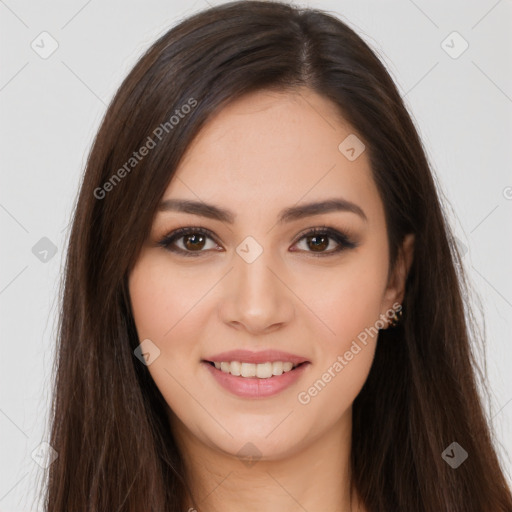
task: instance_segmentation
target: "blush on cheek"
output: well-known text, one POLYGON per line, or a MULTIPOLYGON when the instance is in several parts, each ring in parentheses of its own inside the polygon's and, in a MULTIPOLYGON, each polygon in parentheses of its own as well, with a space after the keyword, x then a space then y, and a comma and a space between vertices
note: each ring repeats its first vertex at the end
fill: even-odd
MULTIPOLYGON (((385 258, 379 258, 373 254, 375 248, 370 247, 371 243, 367 243, 350 262, 350 265, 342 266, 321 283, 321 292, 315 298, 315 303, 310 290, 308 302, 331 332, 331 336, 327 336, 331 345, 342 345, 338 349, 344 352, 344 345, 348 345, 362 333, 372 330, 380 316, 383 296, 386 285, 387 268, 385 258)), ((307 296, 304 291, 302 296, 307 296)))
POLYGON ((358 296, 354 294, 351 301, 337 304, 333 300, 328 308, 323 311, 323 318, 325 322, 330 328, 331 333, 324 336, 327 344, 332 348, 328 350, 331 354, 334 349, 338 355, 350 350, 353 342, 357 341, 361 346, 372 341, 377 335, 379 328, 383 327, 382 322, 378 322, 380 313, 380 297, 376 293, 374 299, 368 301, 369 297, 358 296))
POLYGON ((150 257, 142 255, 129 277, 129 290, 133 316, 140 340, 147 338, 163 342, 173 328, 186 313, 186 306, 183 302, 183 295, 176 291, 177 283, 166 277, 166 271, 159 266, 149 264, 150 257))

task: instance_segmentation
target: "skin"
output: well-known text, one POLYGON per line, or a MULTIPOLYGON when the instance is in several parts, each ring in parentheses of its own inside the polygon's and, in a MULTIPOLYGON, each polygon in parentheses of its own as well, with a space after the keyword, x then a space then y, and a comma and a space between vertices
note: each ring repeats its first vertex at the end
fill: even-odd
POLYGON ((299 403, 298 394, 308 390, 352 344, 362 332, 402 300, 406 275, 412 259, 413 238, 407 236, 396 266, 389 279, 388 242, 383 206, 374 182, 366 150, 355 161, 349 161, 337 146, 354 131, 336 112, 334 104, 306 88, 293 93, 255 92, 231 103, 210 120, 190 146, 162 198, 199 200, 226 208, 236 216, 233 224, 182 212, 159 211, 136 264, 128 279, 135 322, 140 340, 150 339, 161 353, 147 368, 169 406, 170 426, 185 459, 188 480, 201 511, 347 511, 365 510, 349 492, 352 404, 368 376, 378 337, 371 336, 349 363, 307 404, 299 403), (298 381, 276 396, 260 399, 240 398, 221 388, 200 361, 216 353, 239 348, 255 351, 272 348, 304 356, 311 363, 298 381), (367 220, 352 212, 334 211, 277 225, 277 217, 282 208, 335 197, 343 198, 360 206, 367 220), (328 225, 348 235, 358 246, 325 256, 315 256, 315 250, 329 252, 339 245, 334 239, 320 249, 300 236, 306 229, 328 225), (158 242, 175 229, 187 226, 207 228, 216 238, 206 238, 203 246, 187 243, 187 237, 174 241, 179 248, 204 252, 196 257, 187 257, 164 248, 158 242), (264 251, 250 264, 235 251, 248 235, 254 238, 264 251), (250 441, 254 447, 254 465, 242 460, 236 454, 250 441))

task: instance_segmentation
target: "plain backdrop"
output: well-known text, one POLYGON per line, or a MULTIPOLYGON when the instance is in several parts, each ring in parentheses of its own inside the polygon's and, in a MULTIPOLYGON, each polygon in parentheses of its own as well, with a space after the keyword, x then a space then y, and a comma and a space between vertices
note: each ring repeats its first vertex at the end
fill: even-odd
MULTIPOLYGON (((117 87, 144 51, 162 34, 184 17, 215 3, 211 0, 186 1, 52 0, 37 3, 25 0, 0 0, 0 126, 1 176, 0 201, 1 265, 0 275, 1 341, 0 372, 0 510, 4 512, 42 510, 35 497, 36 484, 43 471, 31 455, 45 441, 58 306, 57 296, 70 217, 87 155, 103 114, 117 87)), ((442 0, 350 1, 308 1, 300 4, 330 10, 355 29, 381 57, 402 93, 419 130, 439 182, 452 209, 450 215, 473 288, 482 305, 487 329, 487 370, 492 399, 487 406, 495 431, 498 448, 510 481, 512 445, 512 357, 510 334, 512 330, 511 226, 512 212, 512 4, 511 0, 442 0)))

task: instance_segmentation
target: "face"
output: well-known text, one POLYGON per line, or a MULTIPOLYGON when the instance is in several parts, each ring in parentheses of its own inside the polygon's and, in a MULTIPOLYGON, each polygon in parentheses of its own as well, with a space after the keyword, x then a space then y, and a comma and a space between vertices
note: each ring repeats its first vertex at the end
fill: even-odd
POLYGON ((173 431, 227 454, 237 454, 250 441, 262 458, 273 459, 292 454, 334 429, 342 429, 350 424, 352 403, 365 382, 371 366, 379 329, 387 325, 389 311, 401 298, 401 280, 389 279, 388 242, 383 206, 371 174, 367 152, 354 145, 354 130, 335 113, 335 105, 305 88, 293 93, 256 92, 230 103, 206 125, 188 149, 164 195, 147 240, 129 277, 130 298, 139 338, 150 355, 147 368, 166 401, 173 431))

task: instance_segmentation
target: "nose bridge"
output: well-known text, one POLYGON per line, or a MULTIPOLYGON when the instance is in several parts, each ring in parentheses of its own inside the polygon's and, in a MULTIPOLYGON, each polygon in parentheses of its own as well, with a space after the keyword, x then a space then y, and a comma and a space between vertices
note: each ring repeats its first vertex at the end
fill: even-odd
POLYGON ((230 277, 231 283, 229 297, 225 297, 222 312, 223 320, 233 325, 242 325, 249 331, 254 333, 276 327, 289 321, 293 314, 293 306, 290 295, 286 287, 276 277, 275 273, 279 273, 279 258, 268 249, 263 248, 253 237, 248 237, 237 246, 234 258, 234 267, 230 277))
POLYGON ((260 255, 253 261, 249 262, 240 257, 237 258, 238 260, 235 265, 235 269, 238 291, 240 298, 245 297, 251 297, 255 300, 265 297, 267 303, 273 299, 274 294, 279 291, 275 290, 276 280, 275 275, 268 269, 276 266, 272 262, 276 258, 272 258, 269 251, 260 255))

